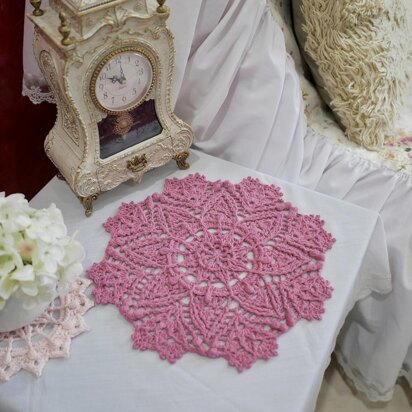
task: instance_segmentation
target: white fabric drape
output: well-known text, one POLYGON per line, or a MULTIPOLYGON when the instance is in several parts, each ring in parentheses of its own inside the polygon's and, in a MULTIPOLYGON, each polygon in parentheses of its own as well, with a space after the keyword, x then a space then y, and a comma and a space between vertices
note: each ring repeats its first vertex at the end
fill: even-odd
MULTIPOLYGON (((384 222, 393 279, 393 292, 385 296, 372 294, 357 304, 347 320, 338 341, 338 357, 348 375, 373 401, 390 399, 397 376, 402 373, 412 382, 412 349, 407 353, 412 341, 412 323, 409 319, 412 309, 412 176, 380 167, 331 142, 328 138, 312 131, 307 134, 299 81, 292 59, 288 56, 281 27, 275 23, 264 0, 169 0, 167 4, 172 10, 169 26, 175 34, 176 58, 174 84, 174 100, 177 114, 193 125, 196 135, 195 146, 203 151, 262 172, 288 180, 327 194, 380 212, 384 222)), ((27 27, 25 39, 25 78, 41 84, 30 48, 31 29, 27 27)), ((362 267, 367 277, 379 279, 380 267, 374 264, 373 247, 368 265, 362 267)), ((289 2, 283 2, 283 11, 288 10, 289 2)))
MULTIPOLYGON (((200 45, 195 44, 186 66, 183 83, 178 94, 176 110, 179 115, 193 125, 196 132, 196 141, 195 146, 206 152, 262 172, 277 175, 282 171, 283 177, 296 181, 298 170, 295 165, 302 161, 304 136, 306 127, 303 111, 299 82, 292 64, 287 58, 283 36, 280 27, 274 26, 272 17, 264 1, 231 1, 224 14, 215 21, 213 29, 200 45), (285 163, 286 158, 291 160, 285 163)), ((210 21, 209 15, 203 14, 198 21, 202 29, 204 20, 210 21)), ((208 5, 223 3, 216 1, 209 1, 208 5)))
MULTIPOLYGON (((38 104, 44 102, 54 103, 54 97, 41 73, 41 72, 35 60, 32 49, 32 42, 34 26, 27 17, 24 21, 23 59, 23 70, 24 72, 22 86, 22 94, 30 98, 30 99, 34 104, 38 104)), ((28 0, 26 0, 26 13, 30 13, 33 9, 28 0)), ((48 0, 42 2, 42 8, 48 7, 48 0)))
POLYGON ((338 341, 337 353, 339 362, 358 389, 366 393, 371 400, 390 400, 398 375, 404 375, 411 383, 411 354, 408 350, 412 341, 412 226, 412 177, 406 174, 398 173, 379 167, 364 159, 355 156, 350 152, 330 143, 326 138, 310 131, 305 139, 305 157, 302 167, 299 183, 305 186, 338 198, 378 211, 384 221, 393 280, 393 291, 385 296, 372 294, 357 304, 347 319, 338 341))

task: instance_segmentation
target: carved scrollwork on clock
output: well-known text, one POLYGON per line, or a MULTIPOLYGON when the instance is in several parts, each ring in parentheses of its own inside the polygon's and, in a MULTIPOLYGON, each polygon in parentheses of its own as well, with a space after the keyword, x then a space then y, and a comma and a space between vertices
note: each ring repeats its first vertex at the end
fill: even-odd
POLYGON ((131 36, 134 36, 139 37, 143 36, 144 33, 142 31, 138 30, 130 29, 130 28, 126 30, 126 33, 131 36))
POLYGON ((76 191, 80 196, 85 197, 93 195, 101 192, 101 189, 96 178, 96 173, 91 172, 87 171, 82 172, 78 175, 75 183, 76 185, 76 191))
POLYGON ((75 51, 72 55, 72 60, 76 67, 80 67, 83 63, 86 56, 87 55, 91 55, 95 54, 98 49, 103 47, 106 44, 110 37, 108 34, 107 36, 103 37, 99 43, 94 47, 90 48, 83 52, 75 51))
POLYGON ((192 130, 188 128, 184 128, 178 132, 173 140, 173 151, 175 155, 179 154, 183 152, 187 151, 191 144, 192 144, 193 134, 192 130))
POLYGON ((151 152, 150 164, 151 168, 155 168, 165 164, 172 159, 173 155, 173 152, 171 146, 170 139, 167 139, 165 143, 158 143, 153 149, 152 154, 151 152))
POLYGON ((133 12, 132 14, 129 10, 127 10, 120 6, 118 6, 113 9, 108 11, 101 21, 102 25, 110 25, 114 28, 121 28, 129 17, 133 16, 133 12))
POLYGON ((62 121, 62 127, 77 146, 79 145, 79 128, 77 123, 76 116, 73 112, 66 98, 62 92, 60 85, 57 79, 58 77, 56 68, 50 53, 44 50, 40 54, 40 64, 44 75, 56 99, 58 111, 58 115, 61 115, 62 121))
POLYGON ((144 2, 140 0, 138 0, 134 6, 134 11, 140 13, 146 12, 146 7, 144 2))
POLYGON ((83 35, 83 40, 86 40, 92 37, 101 29, 106 26, 110 26, 112 32, 118 31, 123 28, 127 20, 132 17, 137 17, 137 15, 132 11, 124 8, 120 6, 116 6, 116 7, 109 9, 103 17, 96 20, 89 19, 88 26, 93 28, 83 35))
POLYGON ((44 143, 44 146, 45 152, 48 157, 56 168, 57 170, 58 168, 58 167, 52 155, 53 148, 55 141, 56 136, 55 135, 53 131, 54 130, 51 130, 48 135, 44 143))
POLYGON ((107 165, 101 166, 98 170, 97 175, 98 173, 99 184, 102 191, 106 191, 111 189, 117 186, 125 181, 134 177, 133 172, 127 169, 124 161, 119 161, 113 162, 107 165))
POLYGON ((149 147, 144 153, 128 153, 107 164, 101 164, 98 170, 99 185, 102 191, 109 190, 117 186, 121 183, 129 179, 133 179, 138 183, 139 183, 144 173, 151 169, 163 165, 173 158, 174 154, 171 145, 170 139, 166 139, 166 140, 149 147))
POLYGON ((162 26, 158 26, 153 29, 151 28, 147 29, 147 32, 149 32, 154 40, 156 40, 160 39, 160 36, 163 28, 162 26))
POLYGON ((50 131, 44 143, 44 147, 46 155, 50 158, 50 154, 53 148, 53 146, 55 138, 55 135, 53 131, 54 130, 50 131))

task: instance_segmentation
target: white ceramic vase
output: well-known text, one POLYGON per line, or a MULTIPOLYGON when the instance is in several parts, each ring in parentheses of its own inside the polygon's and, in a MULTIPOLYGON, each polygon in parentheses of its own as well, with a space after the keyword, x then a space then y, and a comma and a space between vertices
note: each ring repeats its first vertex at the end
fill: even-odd
POLYGON ((51 301, 41 301, 38 305, 31 309, 25 309, 23 306, 23 301, 19 299, 12 295, 7 301, 5 306, 0 312, 0 332, 7 332, 15 330, 20 328, 29 324, 37 318, 47 307, 51 301))

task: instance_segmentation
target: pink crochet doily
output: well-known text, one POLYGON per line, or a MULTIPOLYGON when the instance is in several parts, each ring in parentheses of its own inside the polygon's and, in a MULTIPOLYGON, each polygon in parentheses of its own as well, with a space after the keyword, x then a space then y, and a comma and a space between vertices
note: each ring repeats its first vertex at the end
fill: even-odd
POLYGON ((68 357, 72 338, 88 330, 83 318, 84 313, 93 306, 93 302, 83 294, 92 281, 82 278, 77 278, 70 286, 68 293, 63 297, 57 297, 39 317, 29 325, 13 331, 0 333, 0 381, 7 381, 13 375, 23 369, 40 376, 47 361, 52 358, 68 357))
POLYGON ((87 274, 96 284, 93 294, 97 303, 117 305, 124 317, 134 325, 133 348, 157 350, 162 358, 174 363, 187 351, 214 358, 223 357, 240 371, 251 366, 256 359, 268 359, 277 354, 277 337, 288 330, 300 319, 320 319, 324 309, 324 301, 331 297, 332 289, 327 281, 320 276, 325 253, 333 244, 334 238, 322 228, 324 223, 319 216, 302 215, 289 203, 283 201, 279 188, 263 184, 257 179, 247 178, 238 184, 222 181, 211 182, 196 173, 181 180, 166 180, 163 193, 150 195, 144 202, 122 204, 115 217, 108 219, 104 226, 111 236, 103 261, 92 266, 87 274))

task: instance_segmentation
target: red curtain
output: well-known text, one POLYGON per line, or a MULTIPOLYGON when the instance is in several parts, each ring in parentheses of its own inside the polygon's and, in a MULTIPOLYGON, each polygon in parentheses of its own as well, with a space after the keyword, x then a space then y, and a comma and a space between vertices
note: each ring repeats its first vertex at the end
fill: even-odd
POLYGON ((52 164, 44 153, 43 142, 48 132, 54 124, 56 113, 55 106, 47 103, 33 105, 28 98, 21 95, 21 88, 23 71, 22 66, 23 25, 24 21, 24 1, 0 0, 0 7, 0 191, 4 191, 8 194, 19 192, 24 193, 28 200, 41 189, 56 172, 52 164))

